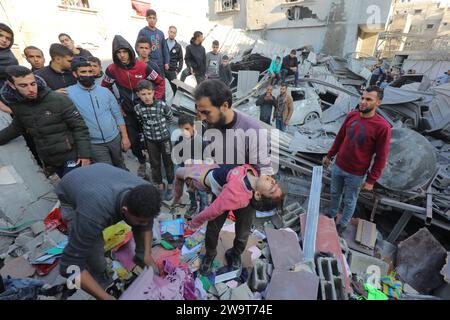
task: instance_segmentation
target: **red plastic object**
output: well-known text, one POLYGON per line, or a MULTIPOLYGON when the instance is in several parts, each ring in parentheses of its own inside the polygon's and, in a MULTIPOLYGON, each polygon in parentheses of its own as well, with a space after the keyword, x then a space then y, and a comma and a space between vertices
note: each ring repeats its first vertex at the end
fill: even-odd
POLYGON ((42 264, 34 265, 34 266, 36 270, 36 274, 39 276, 45 276, 47 275, 58 265, 59 259, 56 259, 54 263, 50 265, 48 264, 42 264))
POLYGON ((230 210, 228 214, 228 219, 230 219, 232 221, 236 221, 235 215, 234 215, 233 211, 230 210))
POLYGON ((47 216, 44 221, 45 226, 47 231, 52 230, 56 228, 62 233, 67 235, 68 231, 67 225, 63 220, 61 215, 61 211, 59 207, 57 207, 51 211, 47 216))

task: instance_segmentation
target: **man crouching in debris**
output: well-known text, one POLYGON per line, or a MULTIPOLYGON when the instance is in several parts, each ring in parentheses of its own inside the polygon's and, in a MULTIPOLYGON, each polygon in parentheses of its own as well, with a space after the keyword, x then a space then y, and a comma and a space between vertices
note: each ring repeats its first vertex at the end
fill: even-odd
POLYGON ((374 183, 380 178, 388 156, 391 133, 391 128, 388 122, 375 112, 380 105, 383 97, 383 91, 375 86, 370 86, 364 91, 359 104, 359 110, 350 112, 344 122, 328 154, 323 159, 323 165, 328 167, 332 158, 337 154, 335 161, 331 168, 331 204, 328 216, 332 218, 336 217, 342 198, 344 203, 342 220, 337 224, 338 233, 341 237, 354 213, 361 184, 364 191, 372 191, 374 183), (374 162, 363 185, 364 179, 375 154, 374 162))
MULTIPOLYGON (((232 108, 232 92, 221 80, 206 80, 197 87, 195 92, 196 108, 199 118, 206 123, 208 127, 205 134, 212 133, 214 140, 210 145, 214 150, 213 160, 218 164, 238 165, 250 164, 256 167, 262 175, 273 175, 273 170, 271 166, 270 151, 268 140, 268 131, 262 128, 258 121, 244 114, 235 112, 232 108)), ((255 210, 250 204, 245 207, 234 211, 236 222, 235 226, 236 234, 233 244, 233 248, 227 250, 226 255, 227 264, 233 269, 239 269, 241 265, 241 256, 246 246, 255 214, 255 210)), ((228 212, 223 212, 220 216, 208 222, 205 239, 206 253, 199 270, 202 275, 211 274, 213 261, 217 253, 217 247, 220 231, 227 218, 228 212)))
POLYGON ((161 202, 160 195, 156 187, 127 171, 107 164, 100 163, 75 170, 63 178, 55 191, 62 204, 62 218, 68 222, 69 232, 68 243, 64 250, 60 263, 60 273, 64 276, 68 277, 79 270, 81 288, 96 298, 104 300, 115 299, 103 290, 109 285, 110 280, 106 272, 106 264, 104 249, 103 230, 123 220, 131 226, 136 244, 136 254, 134 262, 141 266, 148 265, 157 270, 155 262, 151 255, 153 221, 160 211, 161 202))

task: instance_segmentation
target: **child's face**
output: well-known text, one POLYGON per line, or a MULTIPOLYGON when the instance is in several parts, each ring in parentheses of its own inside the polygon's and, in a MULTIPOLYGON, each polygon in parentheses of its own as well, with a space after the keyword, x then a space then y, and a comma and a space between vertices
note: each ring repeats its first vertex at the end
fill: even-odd
POLYGON ((282 195, 282 191, 275 179, 270 176, 265 175, 261 175, 256 182, 256 186, 255 191, 261 195, 268 198, 280 198, 282 195))
POLYGON ((141 58, 146 59, 148 58, 151 52, 151 49, 149 44, 147 43, 139 43, 137 46, 137 50, 138 54, 141 58))
POLYGON ((229 60, 225 59, 223 61, 222 59, 222 64, 223 66, 227 66, 229 64, 229 60))
POLYGON ((194 136, 194 126, 188 123, 187 123, 180 126, 179 127, 183 132, 184 137, 189 139, 190 138, 194 136))
POLYGON ((148 26, 151 28, 155 28, 157 21, 157 17, 154 15, 152 15, 147 17, 148 26))
POLYGON ((219 46, 217 45, 213 45, 212 47, 212 51, 215 55, 216 54, 219 52, 219 46))
POLYGON ((148 89, 144 89, 138 92, 137 93, 138 96, 144 104, 149 105, 153 104, 154 100, 154 90, 148 89))
POLYGON ((9 33, 3 30, 0 30, 0 49, 6 49, 10 47, 12 39, 12 35, 9 33))

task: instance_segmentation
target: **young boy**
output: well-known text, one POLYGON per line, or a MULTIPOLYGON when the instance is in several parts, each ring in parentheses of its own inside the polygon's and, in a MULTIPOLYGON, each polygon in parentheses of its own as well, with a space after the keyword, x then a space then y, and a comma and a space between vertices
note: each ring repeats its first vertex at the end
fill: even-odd
MULTIPOLYGON (((11 48, 14 42, 14 33, 10 27, 0 22, 0 90, 7 79, 6 68, 9 66, 14 65, 18 65, 18 62, 11 50, 11 48)), ((5 104, 0 100, 0 110, 11 114, 11 109, 5 104)))
POLYGON ((138 55, 138 59, 150 66, 153 69, 162 77, 163 77, 163 73, 162 73, 160 68, 156 63, 151 60, 150 61, 150 57, 152 52, 152 47, 151 42, 146 38, 142 37, 137 40, 136 45, 136 51, 138 55))
POLYGON ((232 77, 232 75, 231 68, 229 64, 229 58, 226 54, 222 57, 222 61, 220 66, 219 67, 219 76, 222 82, 224 82, 229 88, 233 80, 232 77))
POLYGON ((277 85, 281 77, 281 69, 282 65, 281 58, 280 56, 276 56, 276 58, 272 60, 271 64, 269 68, 269 74, 271 81, 271 85, 277 85))
POLYGON ((145 142, 149 156, 153 182, 159 185, 160 194, 163 200, 168 201, 172 199, 173 195, 173 191, 174 169, 171 157, 172 147, 170 137, 170 132, 167 124, 173 120, 173 115, 170 107, 163 102, 154 99, 155 90, 152 83, 148 80, 140 80, 135 89, 140 101, 134 108, 140 126, 140 130, 145 142), (161 157, 164 164, 168 184, 166 190, 162 180, 161 165, 161 157))
MULTIPOLYGON (((194 126, 194 122, 193 118, 185 115, 181 115, 178 120, 178 126, 181 131, 182 129, 182 136, 180 136, 174 147, 175 156, 180 156, 180 167, 184 166, 185 162, 202 161, 203 157, 203 151, 208 143, 202 140, 201 136, 197 134, 194 126)), ((199 191, 188 191, 190 202, 190 206, 187 212, 187 217, 189 218, 196 214, 198 208, 196 195, 198 195, 200 205, 199 212, 203 211, 208 204, 208 197, 205 191, 197 190, 199 191)))
POLYGON ((215 39, 212 44, 212 51, 211 51, 206 54, 206 57, 207 79, 219 79, 219 68, 221 63, 222 57, 222 56, 219 52, 219 42, 215 39))
POLYGON ((101 85, 102 79, 104 75, 104 73, 102 69, 101 61, 99 58, 92 56, 93 57, 88 57, 87 60, 90 64, 94 72, 95 82, 97 85, 101 85))

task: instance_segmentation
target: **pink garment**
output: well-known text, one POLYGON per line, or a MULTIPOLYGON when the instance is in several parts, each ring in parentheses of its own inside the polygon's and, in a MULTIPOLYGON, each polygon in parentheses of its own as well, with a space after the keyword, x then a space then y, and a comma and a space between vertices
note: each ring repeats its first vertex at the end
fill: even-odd
POLYGON ((194 217, 191 224, 191 228, 199 228, 204 222, 212 220, 224 213, 230 210, 235 210, 247 207, 253 196, 253 192, 248 190, 245 184, 244 179, 248 170, 251 170, 255 176, 260 176, 253 166, 245 164, 245 165, 238 166, 229 172, 227 176, 227 182, 222 191, 210 205, 194 217))
POLYGON ((147 268, 122 295, 118 300, 195 300, 195 282, 192 273, 187 265, 182 265, 178 267, 174 267, 169 261, 165 265, 164 270, 167 274, 167 276, 163 278, 154 275, 152 268, 147 268))

